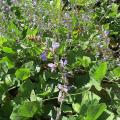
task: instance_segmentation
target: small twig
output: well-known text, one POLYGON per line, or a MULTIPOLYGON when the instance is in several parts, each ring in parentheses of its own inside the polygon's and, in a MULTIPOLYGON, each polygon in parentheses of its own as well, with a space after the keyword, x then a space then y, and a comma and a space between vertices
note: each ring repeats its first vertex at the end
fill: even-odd
POLYGON ((70 94, 69 95, 73 96, 82 94, 83 93, 87 92, 92 88, 90 88, 86 90, 78 93, 70 94))
MULTIPOLYGON (((85 91, 79 92, 80 93, 68 94, 67 96, 71 95, 72 96, 79 95, 86 92, 90 90, 90 88, 85 91)), ((43 102, 55 99, 58 99, 58 97, 52 97, 54 98, 50 98, 42 100, 43 102)))
POLYGON ((60 104, 60 106, 61 107, 57 108, 57 112, 56 119, 54 120, 59 120, 61 115, 61 111, 63 103, 63 100, 60 104))
POLYGON ((42 100, 43 102, 55 99, 58 99, 58 97, 52 97, 54 98, 50 98, 42 100))

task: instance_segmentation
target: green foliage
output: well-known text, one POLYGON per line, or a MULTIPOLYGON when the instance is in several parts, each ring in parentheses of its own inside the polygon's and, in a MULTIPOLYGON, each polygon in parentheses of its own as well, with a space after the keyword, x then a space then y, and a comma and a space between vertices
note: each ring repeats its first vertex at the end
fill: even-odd
POLYGON ((26 68, 19 68, 21 69, 17 69, 16 73, 15 71, 16 78, 20 80, 24 80, 28 78, 29 78, 30 74, 30 70, 26 68))
POLYGON ((114 76, 119 77, 120 77, 120 67, 115 68, 113 71, 112 71, 114 75, 114 76))
POLYGON ((33 101, 35 102, 25 102, 21 105, 17 106, 13 111, 10 117, 11 119, 12 120, 24 120, 22 119, 27 120, 28 120, 28 119, 33 117, 34 115, 39 113, 40 115, 41 113, 41 104, 39 102, 33 101))
POLYGON ((102 62, 104 63, 101 63, 97 66, 93 66, 92 70, 91 71, 91 79, 96 80, 96 81, 101 82, 102 79, 104 78, 107 71, 107 62, 102 62))
POLYGON ((7 41, 8 40, 4 37, 0 36, 0 47, 1 47, 3 43, 7 41))
POLYGON ((87 115, 85 120, 97 120, 98 117, 105 111, 106 107, 107 106, 103 103, 99 104, 95 104, 94 106, 94 104, 89 106, 87 111, 87 115))
MULTIPOLYGON (((4 64, 8 69, 10 69, 14 67, 14 62, 11 60, 6 56, 7 57, 3 57, 0 61, 0 63, 3 67, 4 64)), ((4 67, 3 68, 4 70, 4 67)))
POLYGON ((78 103, 73 103, 72 106, 75 112, 79 112, 80 110, 80 104, 78 103))
POLYGON ((120 66, 119 60, 120 52, 120 30, 120 7, 119 0, 52 0, 20 0, 22 1, 14 0, 2 0, 0 3, 0 56, 0 120, 67 120, 118 120, 120 117, 120 66))
POLYGON ((14 54, 15 53, 12 49, 12 48, 7 47, 4 47, 3 46, 2 51, 7 53, 14 54))

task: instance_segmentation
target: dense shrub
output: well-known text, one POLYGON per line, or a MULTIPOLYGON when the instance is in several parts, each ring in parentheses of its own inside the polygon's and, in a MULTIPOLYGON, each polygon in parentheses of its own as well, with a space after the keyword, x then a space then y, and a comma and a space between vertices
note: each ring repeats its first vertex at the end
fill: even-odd
POLYGON ((49 0, 0 0, 0 67, 0 120, 119 120, 120 114, 120 64, 119 60, 120 52, 120 2, 116 0, 49 0))

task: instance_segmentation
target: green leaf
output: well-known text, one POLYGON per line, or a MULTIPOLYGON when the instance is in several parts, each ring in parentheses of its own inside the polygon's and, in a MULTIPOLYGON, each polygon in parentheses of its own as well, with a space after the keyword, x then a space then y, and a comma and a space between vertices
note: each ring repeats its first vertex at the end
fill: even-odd
POLYGON ((91 61, 90 57, 84 56, 83 57, 83 58, 81 62, 82 62, 82 66, 84 67, 88 67, 91 62, 91 61))
POLYGON ((94 3, 97 1, 95 0, 70 0, 70 2, 74 3, 72 4, 76 3, 78 5, 84 5, 94 3))
POLYGON ((61 0, 56 0, 56 7, 59 11, 60 10, 61 4, 61 0))
POLYGON ((36 35, 38 32, 38 28, 34 29, 28 29, 27 31, 27 35, 36 35))
POLYGON ((11 49, 13 48, 6 47, 4 47, 2 48, 3 52, 8 53, 14 54, 15 52, 11 49))
POLYGON ((2 75, 1 73, 2 76, 3 74, 8 72, 8 63, 6 62, 2 63, 1 64, 1 68, 2 72, 1 70, 2 75))
POLYGON ((7 41, 7 39, 5 37, 1 36, 0 37, 0 45, 1 47, 3 43, 7 41))
POLYGON ((12 104, 10 103, 12 102, 7 101, 5 102, 4 103, 0 108, 0 120, 10 120, 10 118, 9 118, 11 114, 11 112, 13 108, 12 104))
POLYGON ((3 57, 0 61, 0 63, 6 63, 7 67, 9 68, 7 69, 10 69, 14 67, 14 62, 12 61, 7 57, 3 57))
POLYGON ((51 88, 49 87, 47 91, 44 92, 39 94, 41 97, 45 97, 49 95, 51 92, 51 88))
POLYGON ((104 78, 107 71, 107 62, 102 62, 104 63, 101 63, 97 66, 93 66, 90 71, 90 76, 92 80, 97 80, 95 81, 102 82, 100 81, 104 78))
POLYGON ((24 80, 30 77, 30 70, 27 68, 22 68, 18 69, 15 73, 17 79, 24 80))
POLYGON ((23 68, 27 68, 31 70, 35 67, 33 66, 34 62, 32 61, 31 61, 29 62, 28 62, 22 65, 23 68))
POLYGON ((32 90, 30 96, 30 100, 32 101, 36 101, 37 99, 37 97, 34 90, 32 90))
POLYGON ((12 82, 10 74, 7 74, 5 77, 5 81, 6 85, 11 86, 13 85, 13 80, 12 82))
POLYGON ((68 118, 64 116, 63 115, 62 120, 68 120, 68 118))
POLYGON ((114 77, 120 77, 120 67, 118 67, 116 68, 112 71, 114 77))
POLYGON ((58 53, 61 55, 63 55, 66 47, 66 43, 61 43, 60 48, 59 46, 58 53))
POLYGON ((20 105, 13 109, 13 111, 10 117, 11 120, 22 120, 27 118, 27 119, 28 120, 28 118, 31 118, 36 114, 41 114, 42 110, 41 112, 41 103, 40 103, 36 101, 31 101, 33 102, 25 102, 21 105, 20 105))
POLYGON ((82 42, 81 40, 81 42, 82 46, 81 44, 82 50, 86 50, 88 48, 89 42, 90 41, 82 42))
POLYGON ((90 82, 91 86, 94 85, 97 90, 101 90, 101 85, 100 84, 103 78, 104 78, 107 71, 107 62, 102 62, 104 63, 101 63, 98 65, 93 66, 90 71, 90 78, 91 78, 90 82))
POLYGON ((23 85, 22 83, 19 89, 19 94, 20 92, 19 96, 21 98, 17 100, 19 101, 22 97, 22 99, 26 99, 30 97, 31 93, 31 92, 34 88, 34 84, 29 80, 25 81, 24 81, 23 85))
POLYGON ((19 35, 20 33, 20 32, 15 24, 13 20, 11 21, 10 22, 8 26, 8 30, 11 32, 14 31, 13 35, 14 34, 19 35))
POLYGON ((62 110, 65 114, 67 112, 72 113, 72 107, 66 104, 63 104, 62 106, 62 110))
POLYGON ((112 7, 111 10, 112 12, 108 15, 112 17, 113 17, 117 15, 118 11, 118 7, 120 6, 114 3, 112 3, 112 7))
POLYGON ((84 120, 97 120, 98 117, 105 111, 106 107, 107 106, 103 103, 100 104, 92 105, 91 105, 88 107, 86 119, 84 120))
POLYGON ((73 108, 75 112, 79 113, 80 111, 80 107, 81 107, 79 103, 73 103, 72 105, 72 109, 73 108))

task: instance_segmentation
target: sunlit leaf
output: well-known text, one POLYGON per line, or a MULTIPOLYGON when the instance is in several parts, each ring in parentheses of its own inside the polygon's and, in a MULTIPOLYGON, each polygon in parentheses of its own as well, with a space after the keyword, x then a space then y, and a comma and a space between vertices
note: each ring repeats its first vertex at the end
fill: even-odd
POLYGON ((5 37, 1 36, 0 37, 0 47, 1 47, 3 43, 7 41, 7 39, 5 37))
POLYGON ((81 107, 79 103, 73 103, 72 106, 74 110, 74 111, 79 113, 80 111, 80 107, 81 107))
POLYGON ((112 75, 112 76, 117 78, 118 77, 119 79, 120 75, 120 67, 117 67, 111 71, 112 75))
POLYGON ((22 68, 18 69, 15 73, 17 79, 24 80, 30 77, 30 70, 27 68, 22 68))
POLYGON ((3 47, 2 50, 3 51, 7 53, 15 54, 13 53, 15 53, 12 49, 12 48, 7 47, 3 47))
POLYGON ((83 66, 84 67, 88 67, 91 62, 91 61, 90 57, 84 56, 83 57, 81 61, 83 66))
POLYGON ((14 67, 14 62, 12 61, 7 57, 3 57, 0 61, 0 63, 5 63, 7 65, 8 69, 10 69, 14 67))
POLYGON ((90 76, 92 80, 93 79, 99 82, 105 77, 107 70, 107 62, 103 62, 103 63, 98 64, 100 65, 94 66, 92 67, 90 72, 90 76))
POLYGON ((107 106, 103 103, 99 103, 101 104, 91 105, 89 106, 87 111, 87 115, 85 120, 97 120, 98 117, 105 111, 106 107, 107 106))
POLYGON ((41 109, 41 103, 35 101, 33 102, 25 102, 21 105, 17 106, 13 111, 10 117, 11 119, 12 120, 24 120, 25 119, 26 120, 32 117, 33 117, 38 111, 40 115, 41 109))

